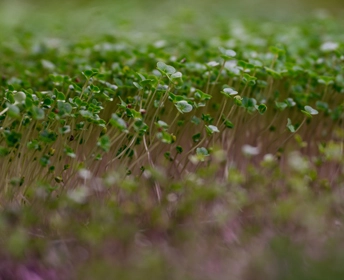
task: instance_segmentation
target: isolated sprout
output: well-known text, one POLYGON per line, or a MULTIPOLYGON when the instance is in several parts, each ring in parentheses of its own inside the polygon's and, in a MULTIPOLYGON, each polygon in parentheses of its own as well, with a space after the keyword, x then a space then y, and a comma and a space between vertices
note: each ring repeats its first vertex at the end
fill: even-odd
POLYGON ((293 133, 296 132, 295 126, 291 124, 293 123, 291 122, 290 118, 288 118, 287 121, 287 125, 286 125, 289 130, 293 133))
POLYGON ((190 161, 194 164, 199 164, 197 163, 203 162, 205 161, 208 156, 209 158, 209 151, 204 147, 200 147, 196 149, 196 154, 189 157, 190 161))
POLYGON ((234 100, 236 105, 241 106, 243 98, 241 96, 237 95, 235 97, 234 95, 234 100))
POLYGON ((167 75, 172 75, 176 73, 176 69, 172 66, 166 64, 162 62, 158 62, 157 65, 157 69, 162 73, 160 74, 167 75))
POLYGON ((268 107, 264 104, 259 104, 261 105, 256 106, 256 108, 260 114, 264 114, 266 112, 267 108, 268 107))
POLYGON ((178 101, 175 103, 174 104, 177 109, 180 113, 187 113, 191 112, 193 108, 192 105, 190 105, 187 101, 183 100, 179 101, 178 101))
POLYGON ((161 120, 159 120, 159 121, 155 123, 158 129, 165 131, 168 129, 169 125, 165 122, 161 120))
POLYGON ((219 47, 219 49, 221 53, 221 57, 227 60, 228 59, 232 58, 236 56, 236 52, 233 50, 229 49, 225 49, 221 47, 219 47))
POLYGON ((209 135, 213 135, 214 133, 218 133, 220 132, 218 128, 216 126, 212 125, 207 125, 205 126, 207 134, 209 135))
POLYGON ((307 106, 304 107, 305 110, 300 111, 303 112, 306 116, 311 117, 314 115, 317 115, 319 112, 311 107, 307 105, 307 106))
POLYGON ((237 91, 229 87, 224 88, 221 92, 223 94, 227 97, 229 97, 237 95, 238 93, 237 91))
POLYGON ((195 98, 201 101, 203 101, 210 100, 212 97, 212 95, 205 93, 202 91, 198 89, 196 89, 194 94, 195 98))

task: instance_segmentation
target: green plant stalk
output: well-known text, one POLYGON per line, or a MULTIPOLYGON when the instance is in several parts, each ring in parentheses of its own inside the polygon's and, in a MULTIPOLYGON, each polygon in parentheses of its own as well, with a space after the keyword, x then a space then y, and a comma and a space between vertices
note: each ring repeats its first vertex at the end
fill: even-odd
POLYGON ((161 105, 163 105, 168 97, 168 93, 171 89, 172 91, 172 86, 170 89, 170 84, 161 98, 161 101, 160 101, 157 109, 155 110, 150 127, 149 132, 150 130, 150 141, 152 140, 151 138, 152 130, 153 132, 153 127, 155 120, 155 119, 158 114, 158 113, 160 110, 161 105))
MULTIPOLYGON (((144 145, 147 155, 149 163, 154 170, 155 168, 155 166, 152 160, 151 155, 150 153, 147 145, 145 136, 143 136, 143 141, 144 145)), ((158 182, 154 181, 155 189, 156 194, 158 202, 159 204, 161 201, 161 188, 158 182)))
POLYGON ((291 138, 292 137, 296 134, 303 125, 305 122, 307 118, 308 117, 304 117, 304 118, 300 125, 295 131, 295 132, 290 135, 282 142, 281 146, 284 146, 291 138))
POLYGON ((220 66, 219 72, 211 89, 210 94, 212 94, 216 85, 217 84, 220 77, 225 66, 226 60, 224 59, 223 63, 221 64, 221 68, 220 66))

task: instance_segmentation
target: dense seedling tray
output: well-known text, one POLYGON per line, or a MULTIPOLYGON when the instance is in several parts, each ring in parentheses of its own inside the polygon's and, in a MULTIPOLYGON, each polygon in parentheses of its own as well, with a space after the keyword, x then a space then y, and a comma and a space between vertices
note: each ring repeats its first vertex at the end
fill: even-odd
POLYGON ((287 26, 242 23, 218 36, 205 39, 169 37, 161 36, 160 40, 136 43, 127 36, 108 35, 91 39, 55 40, 23 36, 18 41, 1 45, 0 116, 0 227, 1 241, 0 261, 9 265, 5 268, 0 267, 0 275, 13 275, 3 279, 23 279, 25 273, 37 274, 46 279, 66 279, 73 276, 82 279, 98 279, 112 273, 115 279, 168 279, 238 279, 251 279, 257 272, 263 279, 311 279, 320 273, 332 274, 331 279, 340 279, 344 269, 331 262, 332 258, 343 260, 340 246, 343 240, 336 230, 342 227, 344 111, 344 39, 341 26, 332 20, 314 20, 287 26), (336 240, 337 248, 330 247, 332 240, 336 240))

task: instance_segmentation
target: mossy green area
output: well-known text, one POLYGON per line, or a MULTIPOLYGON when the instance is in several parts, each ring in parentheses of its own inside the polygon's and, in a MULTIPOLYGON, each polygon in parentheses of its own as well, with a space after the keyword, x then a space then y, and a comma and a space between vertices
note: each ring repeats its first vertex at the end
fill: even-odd
POLYGON ((3 1, 0 7, 0 279, 249 279, 342 279, 344 275, 343 233, 344 189, 344 36, 340 2, 329 1, 325 10, 307 13, 310 1, 301 2, 295 7, 279 4, 279 10, 267 1, 259 1, 260 6, 247 0, 236 6, 221 1, 216 5, 207 1, 140 2, 84 1, 63 3, 36 1, 3 1))

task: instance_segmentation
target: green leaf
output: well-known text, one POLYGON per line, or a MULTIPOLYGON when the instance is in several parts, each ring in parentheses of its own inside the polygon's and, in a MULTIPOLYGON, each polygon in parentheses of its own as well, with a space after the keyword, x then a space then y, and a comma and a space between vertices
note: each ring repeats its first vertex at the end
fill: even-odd
POLYGON ((270 51, 274 54, 278 56, 283 56, 285 54, 285 50, 275 46, 271 46, 270 49, 270 51))
POLYGON ((208 150, 204 147, 201 147, 196 149, 196 154, 199 155, 208 156, 209 154, 208 150))
POLYGON ((86 106, 87 104, 87 103, 83 101, 77 96, 78 97, 74 97, 73 102, 75 104, 80 107, 81 106, 86 106))
POLYGON ((134 123, 134 130, 137 132, 141 135, 145 134, 147 132, 148 126, 142 119, 137 119, 134 123))
POLYGON ((171 79, 181 79, 182 77, 182 73, 180 72, 176 72, 171 75, 171 79))
POLYGON ((221 51, 222 56, 224 59, 228 59, 232 58, 236 56, 236 52, 230 49, 226 49, 221 47, 219 47, 220 53, 221 51))
POLYGON ((65 146, 64 151, 64 152, 67 156, 72 158, 76 158, 76 155, 71 147, 67 146, 65 146))
POLYGON ((242 102, 243 98, 241 96, 237 95, 235 96, 234 97, 234 101, 237 106, 241 106, 242 104, 242 102))
POLYGON ((211 135, 215 133, 219 133, 220 132, 218 128, 216 126, 212 125, 207 126, 206 124, 205 128, 206 126, 206 130, 209 136, 210 135, 211 135))
POLYGON ((71 132, 71 129, 69 125, 65 125, 67 126, 63 126, 62 128, 59 128, 59 133, 62 134, 66 134, 71 132))
POLYGON ((257 108, 259 113, 262 114, 264 114, 266 112, 267 108, 268 107, 264 104, 260 104, 257 108))
POLYGON ((7 147, 14 147, 20 142, 22 135, 21 133, 18 133, 14 131, 10 131, 6 130, 4 133, 7 145, 9 146, 7 147))
POLYGON ((292 107, 296 105, 296 102, 291 98, 287 98, 284 102, 288 105, 286 106, 292 107))
POLYGON ((319 83, 322 84, 329 85, 334 83, 334 78, 329 76, 320 76, 318 80, 319 83))
POLYGON ((31 112, 34 119, 39 120, 43 120, 45 116, 44 111, 44 110, 36 106, 33 106, 30 111, 31 112))
POLYGON ((214 118, 209 115, 211 114, 202 114, 201 118, 205 123, 210 124, 213 122, 214 118))
POLYGON ((99 87, 96 86, 92 84, 88 87, 90 88, 92 92, 96 93, 100 93, 100 91, 99 87))
POLYGON ((86 118, 93 119, 94 117, 94 116, 90 111, 86 110, 80 110, 79 112, 81 115, 82 116, 86 118))
POLYGON ((192 137, 193 141, 196 142, 196 143, 200 141, 201 135, 202 134, 198 133, 196 135, 195 133, 192 137))
POLYGON ((91 70, 86 70, 83 72, 81 73, 87 78, 85 79, 89 79, 94 76, 98 74, 98 70, 97 69, 93 69, 91 70))
POLYGON ((174 67, 169 65, 166 65, 166 64, 162 62, 158 62, 157 65, 158 70, 160 70, 163 74, 167 74, 171 75, 175 73, 176 73, 176 71, 174 67))
POLYGON ((296 132, 295 128, 292 124, 290 118, 288 118, 287 121, 287 125, 286 125, 289 130, 293 133, 296 132))
POLYGON ((54 90, 54 94, 55 94, 57 100, 60 100, 65 101, 66 97, 63 93, 59 91, 55 88, 54 90))
POLYGON ((234 125, 231 121, 227 120, 225 120, 224 123, 226 127, 231 129, 232 127, 233 129, 234 125))
POLYGON ((270 68, 266 67, 265 68, 266 72, 271 76, 276 79, 277 79, 281 78, 281 74, 270 68))
POLYGON ((160 129, 164 131, 166 131, 168 128, 169 127, 168 124, 160 120, 154 124, 160 129))
POLYGON ((174 139, 172 135, 164 131, 157 133, 157 138, 163 142, 164 143, 170 144, 174 142, 174 139))
POLYGON ((137 88, 141 90, 142 89, 144 88, 138 83, 137 82, 133 82, 133 85, 137 88))
POLYGON ((104 135, 98 139, 97 146, 99 146, 103 151, 108 152, 110 150, 111 144, 109 136, 105 135, 104 135))
POLYGON ((33 150, 41 151, 40 150, 42 149, 40 144, 39 144, 38 140, 31 140, 33 141, 29 141, 27 144, 28 149, 33 150))
POLYGON ((45 167, 49 165, 50 165, 50 156, 46 154, 42 156, 39 161, 42 166, 45 167))
POLYGON ((257 78, 246 73, 243 76, 242 81, 246 84, 250 86, 254 86, 256 83, 257 78))
POLYGON ((58 115, 62 117, 67 116, 71 114, 73 108, 72 105, 67 102, 58 101, 57 103, 58 115))
POLYGON ((58 136, 57 134, 52 131, 44 130, 40 133, 39 138, 39 139, 43 142, 47 144, 51 144, 55 142, 58 136))
POLYGON ((128 133, 130 131, 128 131, 126 122, 121 118, 120 117, 119 118, 117 114, 113 113, 111 118, 110 120, 110 124, 118 129, 122 132, 128 133))
POLYGON ((215 61, 211 61, 206 64, 208 67, 215 67, 219 65, 219 63, 215 61))
POLYGON ((253 98, 243 97, 242 102, 242 106, 248 110, 250 112, 252 112, 256 110, 256 103, 257 103, 256 99, 253 98))
POLYGON ((233 96, 238 94, 238 92, 229 87, 224 88, 221 92, 223 94, 227 97, 233 96))
POLYGON ((207 94, 202 91, 198 89, 196 89, 195 92, 194 97, 195 95, 195 98, 200 100, 202 101, 206 100, 210 100, 212 97, 211 95, 207 94))
POLYGON ((195 116, 193 116, 191 120, 192 123, 196 125, 199 125, 201 123, 201 119, 195 116))
POLYGON ((201 148, 197 148, 196 151, 197 160, 201 162, 204 162, 206 157, 210 156, 209 155, 209 154, 208 150, 204 147, 199 147, 201 148))
POLYGON ((20 118, 21 114, 20 116, 20 110, 18 106, 14 105, 8 104, 8 115, 12 118, 20 118))
POLYGON ((311 107, 307 105, 307 106, 304 107, 305 111, 311 115, 317 115, 319 112, 311 107))
POLYGON ((187 101, 183 100, 182 100, 180 101, 179 101, 175 103, 174 103, 176 107, 180 113, 187 113, 191 112, 193 108, 192 105, 190 105, 187 101))
POLYGON ((29 109, 33 106, 34 102, 33 102, 32 98, 26 98, 25 101, 25 106, 28 110, 29 109))
POLYGON ((317 101, 316 104, 316 108, 319 110, 327 112, 329 110, 329 106, 328 103, 321 101, 317 101))
POLYGON ((14 98, 15 102, 20 103, 24 102, 26 98, 26 94, 24 92, 20 91, 15 93, 14 94, 14 98))
POLYGON ((275 104, 278 109, 282 111, 286 108, 287 108, 288 104, 284 102, 277 102, 276 100, 275 104))

